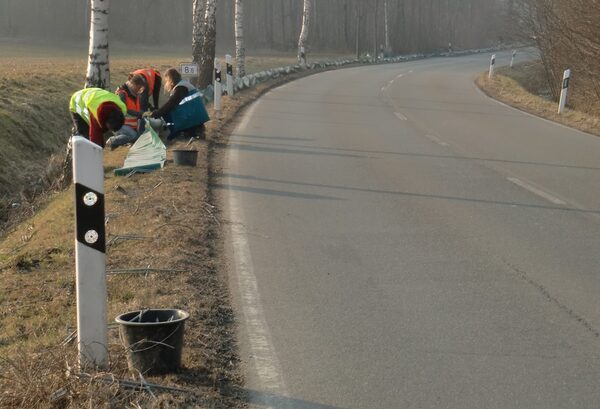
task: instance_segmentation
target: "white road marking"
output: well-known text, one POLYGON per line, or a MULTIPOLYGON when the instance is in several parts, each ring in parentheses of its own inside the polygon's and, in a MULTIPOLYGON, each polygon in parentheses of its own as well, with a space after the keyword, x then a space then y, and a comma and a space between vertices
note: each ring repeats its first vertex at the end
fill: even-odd
POLYGON ((554 204, 559 205, 567 205, 567 203, 542 190, 527 183, 517 178, 513 177, 508 177, 507 180, 529 191, 530 192, 535 194, 549 201, 554 204))
MULTIPOLYGON (((240 297, 242 310, 245 322, 245 329, 248 336, 251 355, 250 359, 253 363, 260 383, 263 390, 281 396, 287 396, 287 389, 281 372, 278 358, 271 342, 271 337, 261 302, 257 281, 254 271, 249 244, 248 235, 243 226, 243 208, 240 198, 240 193, 233 190, 228 190, 229 199, 231 227, 231 239, 233 250, 234 265, 240 297)), ((257 105, 256 103, 245 115, 237 130, 242 130, 247 127, 248 121, 257 105)), ((229 151, 229 168, 238 161, 239 151, 234 149, 229 151)), ((229 177, 226 183, 230 183, 229 177)))
POLYGON ((385 86, 381 88, 381 92, 384 93, 386 92, 391 85, 393 85, 394 81, 393 79, 389 81, 385 86))
POLYGON ((404 121, 408 120, 408 118, 402 114, 398 112, 396 112, 394 113, 396 117, 402 121, 404 121))
POLYGON ((429 134, 425 134, 425 137, 438 144, 442 146, 449 146, 449 144, 443 141, 437 137, 433 135, 429 134))
POLYGON ((403 77, 404 75, 405 74, 400 74, 395 78, 398 79, 399 79, 403 77))

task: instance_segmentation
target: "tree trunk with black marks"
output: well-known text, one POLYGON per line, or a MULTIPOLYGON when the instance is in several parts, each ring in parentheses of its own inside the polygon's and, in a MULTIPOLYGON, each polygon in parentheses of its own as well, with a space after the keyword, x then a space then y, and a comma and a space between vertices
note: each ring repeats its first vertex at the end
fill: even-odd
POLYGON ((107 0, 91 0, 91 19, 89 41, 89 55, 85 87, 87 88, 94 87, 106 89, 110 89, 109 51, 109 41, 108 37, 109 31, 108 19, 110 2, 107 0))
POLYGON ((389 30, 388 9, 388 0, 384 0, 384 16, 385 44, 385 52, 388 53, 390 52, 390 45, 389 30))
POLYGON ((193 62, 199 64, 202 51, 203 35, 203 26, 204 20, 205 4, 206 0, 193 0, 192 7, 192 50, 193 62))
POLYGON ((200 38, 196 38, 195 46, 193 52, 194 62, 198 63, 199 67, 199 75, 197 85, 202 90, 212 83, 216 43, 216 16, 217 0, 206 0, 204 11, 203 22, 194 21, 194 32, 200 23, 201 25, 200 38))
POLYGON ((307 41, 310 24, 311 12, 312 0, 304 0, 303 16, 301 32, 299 37, 298 46, 298 63, 302 65, 306 65, 306 41, 307 41))
POLYGON ((237 72, 237 77, 242 77, 246 75, 245 70, 245 49, 244 28, 243 19, 244 21, 243 0, 235 0, 235 39, 237 72))

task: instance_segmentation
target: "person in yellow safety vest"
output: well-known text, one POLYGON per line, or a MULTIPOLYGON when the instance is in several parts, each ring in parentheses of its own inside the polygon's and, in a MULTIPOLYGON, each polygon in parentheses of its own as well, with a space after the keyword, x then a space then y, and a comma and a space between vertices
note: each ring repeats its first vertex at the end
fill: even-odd
POLYGON ((140 123, 143 113, 140 102, 140 95, 144 90, 146 83, 144 79, 141 75, 136 74, 128 79, 128 81, 116 89, 115 93, 127 107, 127 113, 124 124, 115 134, 107 140, 106 145, 114 149, 115 147, 135 142, 141 133, 140 123))
POLYGON ((73 133, 86 137, 92 142, 104 148, 104 134, 109 131, 116 131, 122 127, 125 119, 125 115, 127 110, 126 106, 117 95, 103 89, 97 88, 88 88, 75 92, 71 97, 69 106, 74 126, 73 133))

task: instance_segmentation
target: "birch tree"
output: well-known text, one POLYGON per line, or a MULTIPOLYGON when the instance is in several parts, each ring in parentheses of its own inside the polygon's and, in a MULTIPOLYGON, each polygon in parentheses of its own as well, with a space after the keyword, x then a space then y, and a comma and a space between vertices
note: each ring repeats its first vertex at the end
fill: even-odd
POLYGON ((87 70, 85 88, 94 87, 108 89, 110 85, 109 54, 109 43, 108 39, 109 27, 108 23, 109 5, 109 0, 90 0, 91 10, 91 18, 89 40, 89 56, 87 70))
POLYGON ((384 15, 385 45, 385 52, 388 53, 390 52, 389 28, 388 11, 388 0, 384 0, 384 15))
MULTIPOLYGON (((204 9, 204 15, 202 21, 194 21, 194 33, 200 24, 200 35, 194 40, 196 45, 193 52, 194 62, 198 63, 199 67, 199 74, 197 86, 201 88, 205 88, 212 83, 212 77, 215 54, 216 40, 216 12, 218 0, 205 0, 204 9)), ((199 0, 194 1, 199 3, 199 0)))
POLYGON ((204 15, 205 9, 205 4, 206 0, 193 0, 192 7, 192 51, 193 61, 199 64, 202 52, 203 34, 204 15))
POLYGON ((375 0, 374 8, 373 25, 373 57, 376 58, 379 56, 378 48, 378 18, 379 0, 375 0))
POLYGON ((302 26, 299 38, 298 45, 298 62, 302 65, 306 65, 306 41, 308 37, 310 23, 312 0, 304 0, 302 26))
POLYGON ((243 22, 244 18, 243 5, 243 0, 235 0, 235 42, 236 52, 235 50, 237 69, 237 76, 241 77, 245 76, 245 50, 244 27, 243 22))
POLYGON ((356 19, 355 30, 355 50, 356 58, 360 58, 360 32, 359 27, 360 29, 361 13, 361 3, 356 3, 355 8, 355 15, 356 19))

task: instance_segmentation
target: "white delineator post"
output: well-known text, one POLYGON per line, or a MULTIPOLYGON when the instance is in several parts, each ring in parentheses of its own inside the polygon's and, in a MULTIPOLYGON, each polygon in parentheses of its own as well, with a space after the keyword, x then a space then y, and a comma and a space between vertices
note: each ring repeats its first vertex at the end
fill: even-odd
POLYGON ((571 74, 571 70, 567 69, 566 71, 565 69, 563 76, 562 87, 559 104, 558 113, 558 114, 562 114, 563 113, 566 106, 566 104, 568 96, 568 92, 571 74))
POLYGON ((510 65, 510 68, 513 68, 515 59, 517 52, 515 49, 512 54, 510 65))
POLYGON ((492 55, 490 62, 489 75, 488 77, 491 79, 493 77, 494 73, 495 64, 496 60, 496 54, 492 55))
POLYGON ((221 63, 219 59, 215 57, 214 64, 214 108, 217 112, 221 111, 222 84, 221 71, 221 63))
POLYGON ((227 89, 227 93, 229 97, 233 96, 234 92, 233 79, 233 75, 232 56, 228 54, 226 56, 226 67, 227 89))
POLYGON ((104 369, 108 367, 107 310, 106 270, 105 251, 106 247, 105 224, 103 151, 101 147, 78 135, 72 137, 73 153, 73 180, 75 185, 76 267, 77 330, 80 368, 100 368, 104 369))

